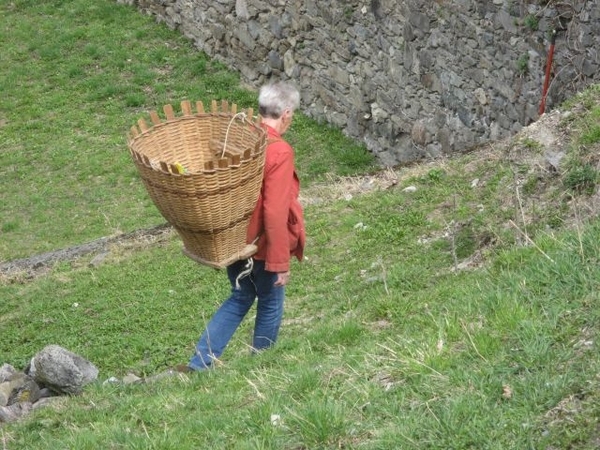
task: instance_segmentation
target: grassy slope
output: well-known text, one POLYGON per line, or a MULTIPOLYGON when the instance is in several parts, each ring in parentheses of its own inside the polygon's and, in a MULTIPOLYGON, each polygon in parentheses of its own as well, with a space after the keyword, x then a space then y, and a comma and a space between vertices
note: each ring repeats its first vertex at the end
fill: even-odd
MULTIPOLYGON (((426 220, 427 207, 447 198, 447 187, 421 178, 409 181, 427 193, 427 204, 395 190, 307 208, 310 238, 309 261, 295 266, 282 335, 278 347, 257 357, 249 357, 247 346, 252 321, 245 322, 225 356, 223 368, 197 376, 137 386, 96 385, 79 398, 61 400, 56 408, 40 411, 30 420, 7 428, 9 448, 333 448, 349 448, 542 448, 546 441, 585 449, 596 436, 599 365, 595 345, 598 327, 598 225, 589 226, 582 235, 552 233, 536 240, 538 247, 497 250, 488 268, 455 273, 446 238, 440 237, 422 245, 417 242, 444 230, 444 223, 426 220), (283 425, 273 427, 270 415, 280 415, 283 425), (401 208, 403 220, 389 228, 401 208), (354 228, 360 221, 367 229, 354 228)), ((226 293, 222 274, 196 265, 179 255, 179 242, 169 241, 141 252, 113 254, 112 263, 96 268, 58 268, 52 275, 25 285, 13 284, 1 287, 3 331, 2 351, 18 367, 47 342, 54 342, 87 356, 101 368, 101 380, 130 373, 153 375, 171 364, 186 360, 204 321, 226 293)))
MULTIPOLYGON (((597 448, 598 435, 598 292, 598 223, 579 221, 573 231, 560 231, 566 221, 534 209, 520 210, 513 191, 516 180, 530 185, 529 197, 542 198, 542 185, 581 187, 568 173, 590 180, 580 168, 593 162, 598 106, 598 89, 591 92, 573 128, 582 129, 583 145, 569 147, 578 157, 562 180, 540 177, 534 170, 501 155, 482 158, 475 154, 426 166, 398 171, 398 184, 384 191, 309 205, 306 210, 309 237, 308 260, 294 266, 281 340, 275 349, 252 358, 248 354, 251 319, 242 324, 224 358, 224 365, 209 373, 134 386, 96 384, 79 397, 59 399, 54 407, 37 411, 29 420, 1 428, 3 449, 182 448, 291 449, 348 448, 433 448, 448 449, 597 448), (536 241, 523 246, 522 235, 504 224, 512 219, 536 241), (472 270, 455 270, 457 263, 471 263, 472 270), (418 188, 413 194, 402 191, 409 184, 418 188), (472 189, 473 178, 481 180, 480 188, 472 189)), ((0 359, 21 368, 45 344, 57 343, 85 356, 99 366, 101 380, 132 372, 144 377, 187 359, 204 322, 227 292, 222 273, 201 267, 181 256, 177 239, 169 239, 140 251, 115 247, 103 265, 88 268, 85 261, 60 265, 48 275, 27 283, 5 281, 0 287, 0 359)), ((312 146, 345 147, 342 137, 302 119, 290 135, 297 140, 308 128, 312 146)), ((546 209, 564 211, 564 220, 574 199, 588 200, 584 191, 575 197, 553 195, 546 209)), ((151 35, 167 32, 126 9, 129 23, 140 19, 151 35)), ((302 168, 321 166, 300 155, 302 168)), ((3 200, 16 202, 16 192, 5 192, 3 200)), ((117 147, 121 131, 117 126, 111 135, 117 147)), ((29 252, 40 251, 39 243, 29 241, 29 252)), ((6 236, 21 229, 22 225, 5 229, 6 236)), ((139 227, 154 217, 141 214, 139 227)), ((109 120, 121 120, 121 108, 109 120)), ((56 239, 57 246, 74 241, 56 239)))
MULTIPOLYGON (((0 133, 0 237, 0 260, 10 260, 160 223, 162 219, 144 191, 127 151, 125 135, 131 126, 150 109, 161 110, 165 103, 177 104, 184 99, 208 101, 223 99, 237 103, 240 108, 255 107, 256 94, 239 87, 239 77, 195 50, 186 39, 133 9, 107 0, 96 1, 82 0, 37 2, 20 0, 0 3, 0 30, 3 48, 0 69, 0 133)), ((372 159, 363 147, 342 138, 341 133, 299 115, 295 123, 293 140, 306 183, 323 176, 325 172, 349 174, 370 166, 372 159)))

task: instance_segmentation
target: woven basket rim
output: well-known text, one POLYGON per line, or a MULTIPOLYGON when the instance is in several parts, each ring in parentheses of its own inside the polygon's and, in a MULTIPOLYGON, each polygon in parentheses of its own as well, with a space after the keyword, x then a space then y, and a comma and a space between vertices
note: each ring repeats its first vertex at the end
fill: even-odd
POLYGON ((202 117, 213 116, 217 116, 232 117, 236 115, 244 115, 243 121, 257 130, 265 131, 260 127, 262 120, 260 116, 254 116, 254 112, 253 108, 249 108, 244 111, 238 112, 236 103, 230 105, 226 100, 221 100, 220 105, 216 100, 212 100, 210 112, 206 110, 202 101, 196 101, 196 112, 194 112, 190 100, 185 100, 180 103, 181 109, 181 116, 176 114, 171 104, 165 104, 163 107, 164 118, 160 117, 155 109, 148 112, 151 122, 150 126, 143 117, 139 119, 137 125, 133 125, 130 129, 128 135, 128 140, 135 140, 141 135, 146 134, 155 127, 160 126, 164 126, 170 123, 183 120, 194 120, 202 117), (248 121, 248 116, 252 119, 248 121))
MULTIPOLYGON (((127 142, 131 155, 136 162, 154 171, 180 177, 188 177, 200 174, 212 174, 222 171, 241 167, 250 160, 260 156, 265 150, 262 142, 266 137, 266 131, 261 125, 261 116, 254 116, 254 110, 251 108, 238 112, 236 104, 229 105, 227 101, 212 101, 210 111, 207 111, 201 101, 196 102, 196 112, 194 112, 190 101, 186 100, 181 102, 181 116, 176 114, 171 104, 163 105, 164 118, 161 118, 155 110, 149 111, 151 124, 146 123, 145 118, 140 118, 136 125, 132 126, 127 135, 127 142), (197 168, 190 172, 180 172, 176 166, 176 161, 169 161, 159 158, 151 158, 137 145, 146 138, 151 137, 153 133, 162 128, 185 121, 199 121, 208 118, 229 119, 228 127, 247 127, 257 134, 255 142, 247 147, 239 156, 230 158, 226 163, 221 161, 213 165, 216 160, 202 168, 197 168)), ((225 148, 228 142, 223 142, 225 148)), ((224 155, 219 159, 224 159, 224 155)))

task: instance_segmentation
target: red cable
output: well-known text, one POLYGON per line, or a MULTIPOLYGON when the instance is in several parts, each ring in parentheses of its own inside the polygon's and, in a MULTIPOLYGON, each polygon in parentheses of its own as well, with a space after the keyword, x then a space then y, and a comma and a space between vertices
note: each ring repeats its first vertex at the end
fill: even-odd
POLYGON ((545 111, 546 102, 546 98, 549 86, 552 63, 555 46, 556 34, 556 30, 553 30, 551 39, 551 43, 548 55, 544 82, 541 103, 539 109, 539 115, 541 116, 545 111))

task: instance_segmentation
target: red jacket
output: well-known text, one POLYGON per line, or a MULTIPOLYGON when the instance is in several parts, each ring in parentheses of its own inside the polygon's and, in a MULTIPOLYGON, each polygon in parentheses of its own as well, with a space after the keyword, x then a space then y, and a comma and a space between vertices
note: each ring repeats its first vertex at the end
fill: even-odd
POLYGON ((258 250, 253 258, 265 261, 265 270, 272 272, 285 272, 289 270, 291 257, 295 256, 302 262, 305 237, 303 211, 298 199, 300 183, 295 170, 293 148, 272 128, 263 124, 267 132, 267 144, 262 188, 258 201, 250 221, 247 233, 247 243, 253 243, 258 236, 258 250))

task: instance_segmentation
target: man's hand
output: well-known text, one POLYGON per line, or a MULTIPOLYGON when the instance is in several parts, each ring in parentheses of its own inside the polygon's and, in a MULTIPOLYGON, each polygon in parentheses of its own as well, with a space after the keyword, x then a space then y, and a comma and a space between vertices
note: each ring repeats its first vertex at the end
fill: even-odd
POLYGON ((284 286, 289 282, 290 276, 290 271, 285 272, 277 273, 277 279, 275 283, 273 284, 276 286, 284 286))

